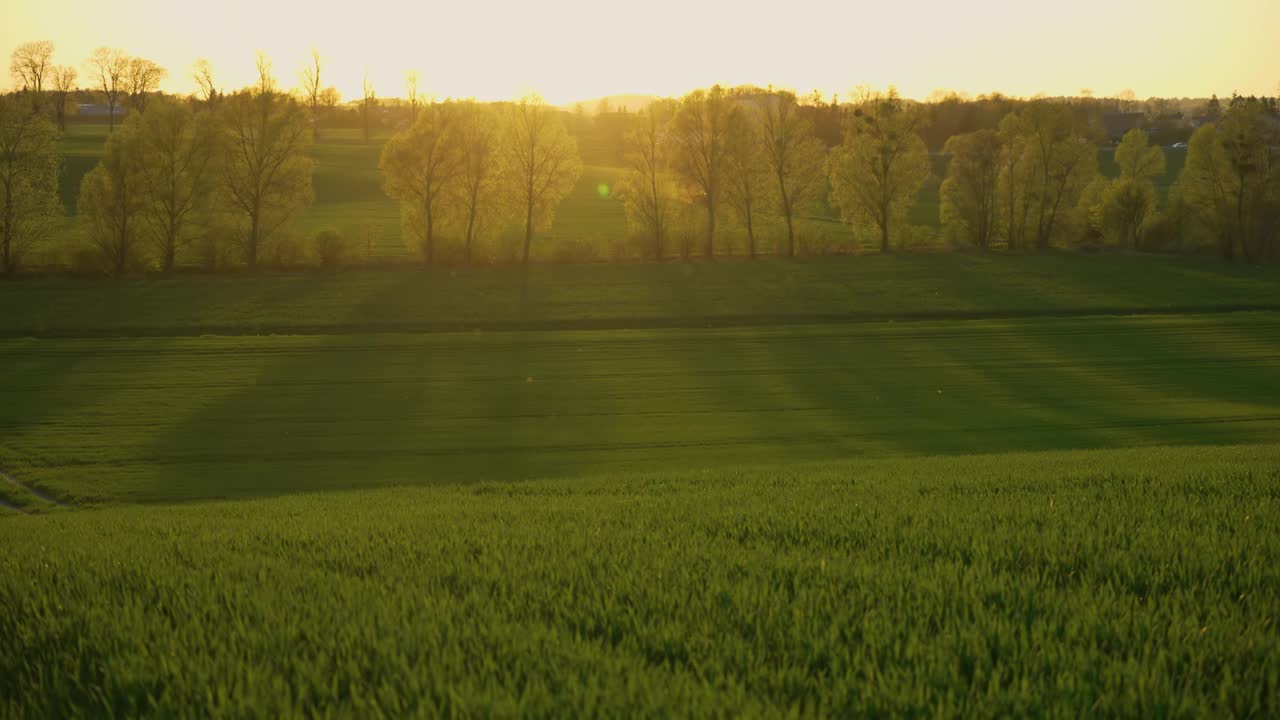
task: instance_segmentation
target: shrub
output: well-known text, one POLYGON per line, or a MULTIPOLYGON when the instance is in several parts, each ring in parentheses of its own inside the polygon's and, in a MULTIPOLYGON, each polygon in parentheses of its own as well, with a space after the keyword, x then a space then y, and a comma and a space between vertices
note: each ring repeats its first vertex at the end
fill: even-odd
POLYGON ((283 233, 271 243, 269 250, 270 265, 281 269, 296 267, 304 263, 307 250, 297 236, 290 233, 283 233))
POLYGON ((208 271, 215 271, 227 268, 235 262, 235 245, 234 229, 227 225, 217 224, 210 227, 193 242, 190 249, 194 260, 200 267, 208 271))
POLYGON ((551 260, 556 263, 571 264, 592 262, 599 259, 598 248, 589 239, 581 238, 570 238, 566 239, 558 239, 551 242, 550 255, 551 260))
POLYGON ((334 229, 328 228, 317 232, 313 240, 313 249, 320 266, 324 268, 335 268, 340 266, 349 259, 350 251, 349 244, 340 232, 334 229))

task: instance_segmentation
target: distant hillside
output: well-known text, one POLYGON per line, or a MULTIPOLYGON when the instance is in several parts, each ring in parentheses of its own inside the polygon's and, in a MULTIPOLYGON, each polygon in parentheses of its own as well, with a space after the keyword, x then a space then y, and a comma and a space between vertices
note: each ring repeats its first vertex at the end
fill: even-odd
POLYGON ((599 113, 602 108, 602 104, 612 111, 625 110, 629 112, 635 112, 643 109, 660 97, 655 95, 627 94, 618 94, 581 101, 565 105, 563 109, 573 111, 577 106, 581 106, 586 115, 593 116, 599 113))

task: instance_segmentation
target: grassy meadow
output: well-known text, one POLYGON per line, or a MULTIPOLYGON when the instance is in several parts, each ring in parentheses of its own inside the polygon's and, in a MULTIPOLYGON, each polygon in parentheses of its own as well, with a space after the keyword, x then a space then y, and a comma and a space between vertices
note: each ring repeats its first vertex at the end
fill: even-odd
POLYGON ((145 505, 0 519, 0 638, 0 713, 10 717, 131 716, 358 717, 523 716, 926 716, 1273 717, 1278 710, 1280 528, 1276 445, 1254 445, 835 461, 750 469, 731 467, 508 483, 464 483, 194 504, 145 505))
POLYGON ((111 339, 6 340, 0 346, 10 385, 0 423, 7 431, 3 467, 73 503, 176 501, 434 482, 494 481, 639 469, 661 471, 745 462, 775 464, 849 457, 1269 441, 1280 431, 1280 314, 1260 313, 1215 317, 1171 317, 803 326, 765 328, 111 339))
MULTIPOLYGON (((0 283, 0 688, 0 717, 879 716, 1275 717, 1280 710, 1280 373, 1280 274, 1276 268, 1172 256, 958 253, 696 263, 571 265, 87 278, 32 275, 0 283)), ((340 171, 376 160, 377 149, 335 139, 318 145, 317 201, 303 223, 398 226, 394 205, 380 197, 376 170, 340 171)), ((616 170, 590 168, 558 220, 606 238, 623 226, 619 205, 599 190, 616 170)), ((377 239, 387 257, 404 250, 388 228, 377 239)))
POLYGON ((953 253, 694 263, 566 265, 385 270, 346 270, 334 273, 198 274, 111 279, 27 275, 0 286, 0 298, 9 312, 0 313, 0 336, 160 335, 543 329, 621 329, 646 327, 756 325, 907 319, 956 319, 1280 309, 1280 269, 1184 257, 1055 253, 1031 255, 953 253))

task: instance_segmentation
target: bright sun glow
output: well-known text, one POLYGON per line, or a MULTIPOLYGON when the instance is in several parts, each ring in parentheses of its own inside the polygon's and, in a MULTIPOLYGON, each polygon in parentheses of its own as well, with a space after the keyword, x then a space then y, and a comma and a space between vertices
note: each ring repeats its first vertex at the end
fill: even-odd
POLYGON ((1135 0, 1079 0, 1053 4, 1021 0, 929 1, 917 3, 727 1, 652 0, 624 5, 593 0, 551 0, 547 2, 403 2, 311 3, 232 0, 200 6, 169 0, 125 0, 115 3, 68 0, 59 3, 15 2, 0 27, 0 51, 5 57, 21 42, 46 38, 55 42, 57 63, 79 66, 95 46, 110 45, 154 60, 170 70, 162 89, 176 93, 193 90, 189 69, 196 57, 210 58, 225 89, 251 82, 255 49, 266 50, 283 85, 291 87, 311 46, 318 48, 329 63, 324 84, 336 86, 346 99, 358 96, 366 67, 380 97, 403 96, 405 70, 420 69, 423 89, 436 97, 511 98, 532 88, 559 105, 615 93, 676 94, 717 82, 767 84, 841 94, 857 84, 897 85, 905 95, 922 98, 941 87, 976 93, 997 90, 1015 95, 1074 94, 1087 87, 1102 96, 1132 88, 1139 97, 1275 92, 1280 76, 1280 43, 1274 43, 1280 4, 1272 0, 1135 0))

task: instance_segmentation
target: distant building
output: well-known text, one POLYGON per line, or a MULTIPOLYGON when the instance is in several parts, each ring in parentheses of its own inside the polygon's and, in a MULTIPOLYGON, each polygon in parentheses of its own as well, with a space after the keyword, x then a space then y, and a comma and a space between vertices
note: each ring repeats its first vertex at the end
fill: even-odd
POLYGON ((1127 113, 1105 113, 1102 118, 1103 126, 1109 140, 1117 143, 1130 130, 1141 127, 1144 114, 1139 112, 1131 112, 1127 113))
MULTIPOLYGON (((112 115, 111 109, 106 104, 86 103, 82 103, 78 105, 77 114, 82 117, 99 118, 106 118, 112 115)), ((126 108, 117 105, 114 109, 114 116, 117 118, 123 117, 127 112, 126 108)))

